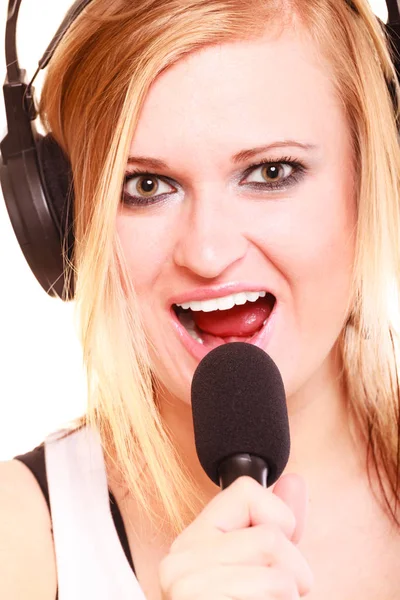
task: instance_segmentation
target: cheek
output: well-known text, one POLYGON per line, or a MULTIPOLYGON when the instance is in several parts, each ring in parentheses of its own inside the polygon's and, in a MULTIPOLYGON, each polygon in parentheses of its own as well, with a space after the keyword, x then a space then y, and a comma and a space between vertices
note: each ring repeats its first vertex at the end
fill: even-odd
POLYGON ((171 243, 170 239, 165 234, 166 229, 165 219, 160 219, 154 214, 152 218, 138 214, 129 214, 129 209, 123 209, 117 217, 116 228, 126 262, 136 291, 138 295, 148 293, 158 276, 166 261, 171 243))
POLYGON ((292 257, 292 263, 287 265, 288 276, 294 287, 298 284, 305 292, 307 285, 318 288, 334 290, 339 280, 347 281, 350 277, 354 256, 355 228, 355 221, 347 210, 337 205, 330 209, 326 204, 324 210, 317 210, 314 216, 308 212, 306 218, 298 219, 296 227, 292 232, 291 239, 286 250, 292 257))
POLYGON ((298 340, 289 346, 296 361, 311 361, 303 370, 313 369, 312 365, 328 352, 338 337, 346 319, 351 293, 352 270, 354 261, 356 224, 356 208, 355 197, 351 175, 347 179, 339 178, 331 171, 319 177, 292 197, 272 205, 267 219, 263 219, 263 226, 259 226, 256 242, 278 273, 281 281, 283 316, 282 326, 284 333, 281 340, 276 339, 271 343, 276 346, 277 356, 288 355, 288 344, 285 349, 280 347, 284 340, 298 340), (305 348, 309 349, 306 356, 302 355, 305 348))
POLYGON ((317 291, 329 290, 335 296, 349 281, 354 258, 356 225, 357 219, 355 197, 351 173, 344 177, 340 169, 323 173, 292 198, 288 198, 272 207, 272 212, 260 222, 258 241, 264 247, 264 251, 286 279, 293 293, 306 296, 317 291))
POLYGON ((289 276, 294 303, 299 325, 310 332, 311 337, 324 338, 327 343, 336 339, 340 332, 346 318, 351 291, 352 270, 354 259, 354 230, 350 223, 339 219, 337 215, 333 215, 331 220, 321 219, 318 226, 311 226, 309 231, 305 228, 302 236, 302 245, 292 265, 293 271, 289 276))
MULTIPOLYGON (((299 281, 303 283, 303 295, 315 291, 321 294, 318 300, 323 304, 326 302, 331 305, 338 301, 344 295, 343 301, 347 302, 352 269, 354 260, 356 224, 356 209, 353 188, 349 180, 348 185, 344 184, 336 189, 330 189, 323 186, 318 189, 326 190, 318 195, 311 196, 311 209, 306 211, 302 220, 299 215, 299 221, 302 225, 302 231, 298 231, 299 249, 296 264, 295 274, 299 281)), ((316 298, 306 298, 311 304, 315 304, 316 298)))
POLYGON ((302 210, 296 201, 296 209, 288 202, 287 214, 274 221, 274 227, 268 227, 270 234, 258 239, 280 277, 282 285, 281 316, 277 328, 277 335, 272 338, 269 351, 280 368, 288 396, 296 393, 316 373, 330 353, 343 328, 351 299, 351 285, 355 246, 356 208, 352 189, 347 189, 346 193, 324 192, 324 188, 319 187, 312 192, 303 196, 302 210))

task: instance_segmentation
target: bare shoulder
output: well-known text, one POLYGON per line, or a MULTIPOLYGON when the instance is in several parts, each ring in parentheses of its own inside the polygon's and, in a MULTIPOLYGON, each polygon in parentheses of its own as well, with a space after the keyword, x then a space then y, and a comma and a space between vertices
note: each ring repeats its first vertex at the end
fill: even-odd
POLYGON ((18 460, 0 461, 0 597, 9 600, 55 600, 57 588, 56 566, 50 516, 46 501, 36 480, 28 468, 18 460))

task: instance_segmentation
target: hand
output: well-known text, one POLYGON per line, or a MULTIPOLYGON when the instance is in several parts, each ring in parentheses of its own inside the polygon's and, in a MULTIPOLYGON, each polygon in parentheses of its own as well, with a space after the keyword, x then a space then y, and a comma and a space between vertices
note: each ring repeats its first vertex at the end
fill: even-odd
POLYGON ((273 491, 265 488, 249 477, 241 477, 215 497, 198 516, 174 541, 167 556, 161 561, 159 573, 163 600, 294 600, 305 597, 310 590, 313 578, 309 566, 296 546, 304 528, 307 497, 305 482, 298 475, 284 475, 276 484, 273 491))

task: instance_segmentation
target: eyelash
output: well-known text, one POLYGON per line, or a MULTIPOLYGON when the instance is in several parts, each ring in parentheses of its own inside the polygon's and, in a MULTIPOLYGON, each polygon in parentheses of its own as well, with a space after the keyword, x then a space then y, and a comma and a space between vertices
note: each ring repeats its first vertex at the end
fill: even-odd
MULTIPOLYGON (((245 173, 245 178, 258 168, 271 165, 289 165, 293 170, 291 174, 278 184, 264 182, 250 182, 247 184, 252 189, 260 191, 273 191, 285 189, 300 181, 308 169, 305 165, 291 157, 287 156, 276 160, 271 160, 250 164, 245 173)), ((148 197, 132 196, 124 191, 125 185, 131 180, 137 177, 146 176, 161 180, 173 186, 170 179, 147 171, 143 172, 138 169, 133 169, 125 174, 123 188, 121 196, 121 201, 125 204, 133 206, 144 206, 157 204, 163 201, 170 195, 176 192, 163 193, 158 196, 148 197)))

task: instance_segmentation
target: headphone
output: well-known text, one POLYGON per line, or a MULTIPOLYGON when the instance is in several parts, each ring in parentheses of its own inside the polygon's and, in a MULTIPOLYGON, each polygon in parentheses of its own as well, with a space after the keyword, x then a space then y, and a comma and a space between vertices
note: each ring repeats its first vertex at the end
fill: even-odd
MULTIPOLYGON (((66 155, 50 134, 43 136, 37 132, 35 121, 37 114, 35 103, 33 82, 40 70, 46 67, 63 36, 74 21, 92 0, 77 0, 69 10, 46 50, 30 83, 26 84, 26 70, 19 67, 16 44, 16 26, 21 0, 9 0, 5 40, 7 72, 3 88, 7 123, 7 133, 0 143, 0 180, 4 198, 13 229, 26 259, 33 273, 44 290, 52 297, 58 297, 65 301, 72 300, 74 295, 74 280, 72 270, 67 280, 62 253, 63 244, 71 265, 74 241, 73 226, 73 187, 71 166, 66 155)), ((388 20, 386 25, 377 17, 380 24, 386 32, 394 50, 394 58, 397 77, 400 81, 400 0, 386 0, 388 11, 388 20)), ((396 113, 398 109, 393 80, 387 82, 396 113)), ((353 9, 352 0, 346 0, 353 9)))

